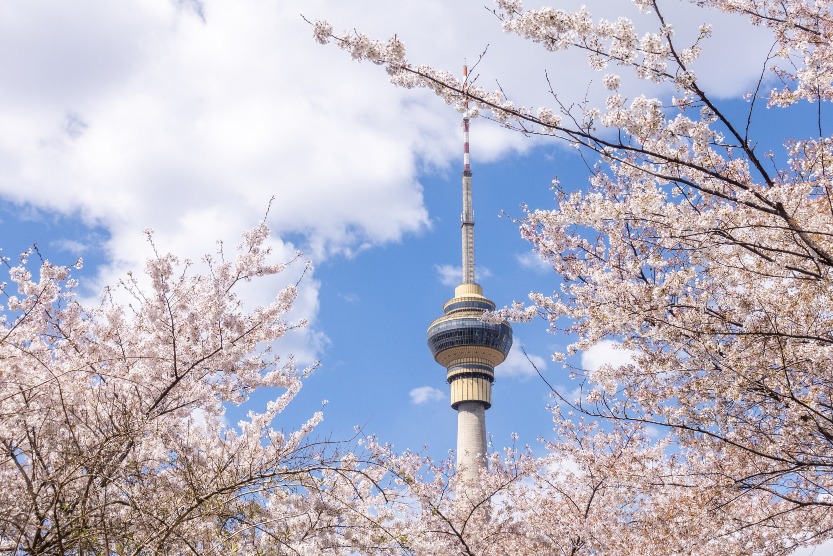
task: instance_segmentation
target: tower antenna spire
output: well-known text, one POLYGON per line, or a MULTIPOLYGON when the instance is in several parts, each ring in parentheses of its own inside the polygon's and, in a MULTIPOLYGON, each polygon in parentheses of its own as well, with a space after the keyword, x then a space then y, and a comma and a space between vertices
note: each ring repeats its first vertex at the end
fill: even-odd
POLYGON ((474 232, 474 221, 472 205, 472 175, 470 163, 469 144, 469 133, 470 127, 468 98, 467 94, 468 84, 468 72, 467 67, 464 63, 463 70, 464 81, 463 88, 465 95, 463 121, 464 141, 462 187, 462 203, 461 224, 462 246, 462 284, 476 284, 475 271, 474 232))

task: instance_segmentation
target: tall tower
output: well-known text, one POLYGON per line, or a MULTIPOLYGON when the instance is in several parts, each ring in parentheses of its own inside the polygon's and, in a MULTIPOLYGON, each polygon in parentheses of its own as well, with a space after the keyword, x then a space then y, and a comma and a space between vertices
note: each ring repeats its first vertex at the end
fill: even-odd
MULTIPOLYGON (((504 361, 512 345, 512 328, 506 323, 495 324, 481 321, 482 313, 495 309, 495 304, 484 296, 482 287, 475 282, 474 243, 474 223, 472 205, 472 176, 469 157, 469 122, 467 102, 463 119, 464 139, 464 151, 462 181, 463 198, 461 220, 462 250, 462 283, 455 288, 454 297, 444 304, 442 316, 432 322, 427 331, 427 343, 436 361, 447 369, 447 381, 450 386, 451 407, 458 412, 457 449, 457 466, 463 470, 464 478, 474 477, 483 465, 486 452, 485 410, 491 408, 491 387, 494 380, 494 367, 504 361)), ((464 78, 468 69, 464 66, 464 78)))

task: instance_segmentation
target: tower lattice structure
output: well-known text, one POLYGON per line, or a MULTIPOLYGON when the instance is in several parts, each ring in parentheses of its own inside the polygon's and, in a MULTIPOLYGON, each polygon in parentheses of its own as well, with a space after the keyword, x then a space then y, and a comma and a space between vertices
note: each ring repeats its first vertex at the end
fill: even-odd
MULTIPOLYGON (((432 322, 427 331, 427 343, 436 361, 447 369, 447 381, 450 386, 451 407, 458 412, 457 449, 457 464, 466 477, 474 477, 483 465, 486 452, 485 410, 492 406, 491 390, 494 379, 494 368, 504 361, 512 345, 512 328, 506 323, 492 323, 481 320, 483 312, 495 310, 495 304, 484 296, 482 287, 475 281, 474 235, 474 220, 472 206, 472 175, 469 156, 469 115, 467 104, 463 119, 464 141, 464 154, 462 180, 461 242, 462 246, 462 283, 455 288, 454 297, 444 304, 442 316, 432 322)), ((464 78, 468 72, 464 66, 464 78)))

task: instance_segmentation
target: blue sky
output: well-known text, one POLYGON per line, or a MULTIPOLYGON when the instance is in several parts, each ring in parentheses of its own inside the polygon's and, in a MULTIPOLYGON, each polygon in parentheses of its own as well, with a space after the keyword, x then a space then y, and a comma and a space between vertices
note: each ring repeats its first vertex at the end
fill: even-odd
MULTIPOLYGON (((460 265, 459 228, 462 139, 459 114, 424 91, 402 91, 389 85, 381 68, 354 63, 336 48, 317 46, 301 16, 330 19, 337 29, 355 28, 383 38, 396 33, 405 43, 413 60, 458 71, 466 58, 470 65, 489 47, 477 71, 484 86, 499 82, 521 105, 547 104, 546 69, 564 101, 603 101, 599 74, 591 72, 581 54, 552 54, 503 33, 482 0, 399 0, 236 0, 129 0, 124 2, 9 0, 0 7, 0 107, 0 245, 10 258, 34 242, 50 261, 68 263, 83 255, 85 294, 91 298, 150 254, 141 231, 153 227, 159 248, 197 259, 220 239, 232 244, 261 218, 271 197, 276 197, 269 216, 275 250, 287 256, 298 247, 314 262, 315 270, 306 276, 295 316, 309 318, 310 328, 285 340, 284 350, 322 363, 278 425, 294 426, 329 400, 320 434, 344 439, 357 425, 402 449, 429 446, 430 454, 442 458, 455 443, 456 416, 449 406, 443 369, 434 363, 425 344, 425 330, 454 291, 445 271, 460 265)), ((556 175, 567 188, 586 184, 587 172, 579 156, 552 141, 527 139, 480 118, 472 123, 471 140, 477 261, 486 295, 500 306, 558 286, 557 278, 531 254, 511 218, 521 216, 520 206, 552 207, 551 182, 556 175)), ((764 33, 674 2, 668 4, 682 39, 694 32, 682 23, 713 21, 718 24, 700 65, 706 85, 720 98, 737 98, 753 85, 768 47, 764 33)), ((549 435, 548 388, 517 353, 499 369, 487 425, 497 448, 507 444, 513 431, 527 444, 549 435)), ((575 386, 548 354, 563 350, 570 339, 549 335, 542 321, 515 326, 515 344, 524 346, 552 382, 569 392, 575 386)), ((623 2, 588 2, 593 13, 634 15, 633 7, 623 2)), ((251 303, 267 300, 281 283, 269 283, 248 292, 251 303)), ((625 81, 625 94, 641 91, 625 81)), ((600 348, 595 360, 611 353, 600 348)))

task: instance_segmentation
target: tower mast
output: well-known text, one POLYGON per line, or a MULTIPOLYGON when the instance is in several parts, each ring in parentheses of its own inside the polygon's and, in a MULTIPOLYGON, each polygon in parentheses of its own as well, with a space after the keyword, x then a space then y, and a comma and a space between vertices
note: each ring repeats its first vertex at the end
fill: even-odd
MULTIPOLYGON (((475 283, 474 234, 474 223, 472 205, 472 174, 470 165, 469 142, 469 129, 470 123, 468 109, 468 99, 466 96, 463 122, 464 138, 463 173, 462 179, 463 209, 461 216, 462 250, 462 283, 471 284, 475 283)), ((463 66, 464 83, 464 90, 467 90, 467 66, 463 66)))
MULTIPOLYGON (((458 412, 457 441, 457 465, 466 481, 474 480, 484 465, 486 450, 485 410, 491 407, 491 387, 494 380, 494 367, 504 361, 512 344, 512 329, 507 323, 491 323, 481 320, 483 312, 495 310, 495 303, 483 296, 482 287, 475 282, 474 247, 474 225, 472 205, 472 175, 469 156, 469 123, 468 102, 466 98, 463 121, 464 139, 464 153, 462 183, 463 197, 461 220, 462 248, 462 283, 455 288, 454 297, 443 305, 443 315, 431 323, 427 332, 427 341, 435 360, 447 369, 446 379, 450 386, 451 407, 458 412)), ((464 83, 467 83, 467 69, 464 65, 464 83)))

